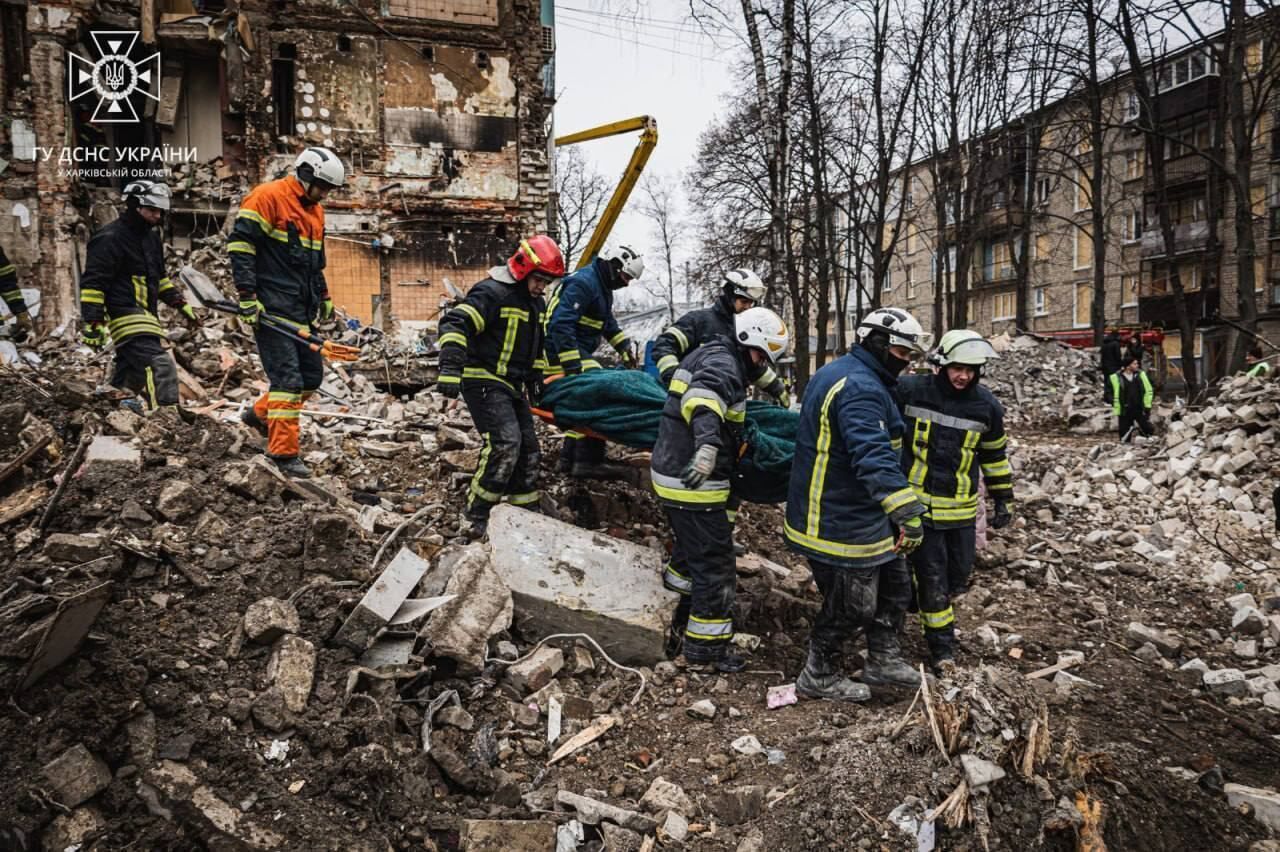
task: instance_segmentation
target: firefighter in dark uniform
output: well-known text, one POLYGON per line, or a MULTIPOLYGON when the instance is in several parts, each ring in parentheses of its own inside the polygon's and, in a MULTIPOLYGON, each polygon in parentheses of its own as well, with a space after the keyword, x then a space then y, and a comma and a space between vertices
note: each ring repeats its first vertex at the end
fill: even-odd
POLYGON ((116 220, 96 232, 89 241, 85 266, 80 283, 82 341, 94 348, 102 348, 109 340, 116 346, 111 386, 141 394, 148 409, 179 405, 179 384, 176 363, 161 343, 164 333, 157 314, 159 300, 182 313, 190 325, 199 324, 194 312, 165 272, 163 243, 156 229, 170 205, 170 189, 161 182, 143 180, 130 183, 123 190, 126 208, 116 220))
POLYGON ((979 384, 982 367, 988 360, 998 357, 991 345, 974 330, 952 330, 943 336, 930 360, 939 368, 935 374, 910 376, 898 381, 898 397, 905 424, 905 447, 901 466, 918 500, 925 506, 923 543, 911 556, 920 620, 934 669, 949 675, 955 656, 955 619, 951 599, 966 590, 975 555, 975 530, 979 495, 979 470, 995 506, 991 527, 1001 529, 1011 521, 1012 477, 1007 456, 1002 407, 989 390, 979 384))
POLYGON ((732 611, 736 590, 736 568, 731 539, 733 531, 724 512, 731 496, 731 479, 739 456, 746 409, 746 376, 766 362, 774 362, 785 354, 790 339, 786 327, 775 313, 765 308, 753 308, 737 316, 735 337, 716 336, 683 359, 671 379, 651 462, 652 485, 669 518, 675 545, 664 571, 664 586, 681 594, 672 622, 666 650, 671 657, 679 653, 681 642, 687 663, 727 672, 740 671, 746 663, 729 649, 733 634, 732 611))
POLYGON ((334 153, 322 147, 308 147, 295 160, 294 174, 257 186, 241 201, 234 228, 227 243, 242 319, 255 328, 259 355, 270 387, 241 417, 247 424, 267 435, 267 455, 287 474, 301 478, 310 477, 310 471, 300 458, 300 416, 304 403, 323 383, 324 359, 305 344, 256 326, 262 312, 308 331, 317 317, 322 323, 333 317, 333 305, 324 276, 325 261, 324 242, 325 214, 320 202, 333 190, 345 184, 345 166, 334 153))
POLYGON ((440 369, 438 388, 446 396, 456 399, 460 393, 484 442, 477 469, 472 479, 462 530, 477 539, 486 531, 490 510, 505 497, 510 504, 536 509, 539 499, 537 487, 540 453, 529 404, 523 396, 529 384, 538 381, 534 366, 541 353, 541 326, 544 290, 566 271, 561 251, 552 238, 540 234, 523 241, 505 265, 491 268, 488 278, 478 283, 439 321, 440 369))
POLYGON ((14 324, 9 333, 10 338, 18 343, 24 343, 34 328, 33 321, 18 283, 15 266, 8 259, 2 246, 0 246, 0 295, 14 318, 14 324))
MULTIPOLYGON (((619 326, 613 314, 614 292, 642 276, 645 262, 639 252, 625 245, 606 245, 591 262, 564 279, 549 297, 544 330, 544 356, 539 365, 545 376, 573 375, 602 366, 592 356, 603 338, 615 349, 625 366, 633 369, 637 364, 631 343, 619 326)), ((570 431, 563 445, 560 468, 574 477, 607 479, 630 474, 627 470, 605 463, 605 442, 570 431)))
POLYGON ((850 352, 819 368, 805 389, 786 506, 784 533, 790 548, 806 556, 824 601, 812 629, 807 662, 796 682, 797 692, 807 697, 857 702, 870 699, 869 685, 919 687, 920 676, 903 660, 898 637, 911 596, 909 569, 903 557, 922 543, 924 509, 901 471, 899 456, 904 426, 891 390, 912 358, 928 348, 929 336, 912 316, 901 309, 883 308, 868 313, 856 330, 857 342, 850 352), (868 654, 861 684, 842 674, 839 666, 844 641, 866 631, 868 654))

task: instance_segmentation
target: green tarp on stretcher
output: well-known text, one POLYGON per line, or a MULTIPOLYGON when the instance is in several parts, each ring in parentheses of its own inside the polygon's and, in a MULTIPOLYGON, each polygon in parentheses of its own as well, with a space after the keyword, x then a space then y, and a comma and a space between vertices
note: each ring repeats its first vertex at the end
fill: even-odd
MULTIPOLYGON (((651 451, 656 442, 661 414, 668 393, 653 377, 641 371, 598 369, 555 381, 545 388, 541 407, 554 413, 556 424, 562 428, 585 428, 632 448, 651 451)), ((740 460, 734 491, 746 501, 759 503, 777 503, 785 500, 799 418, 797 413, 764 402, 748 401, 744 438, 749 448, 740 460)))

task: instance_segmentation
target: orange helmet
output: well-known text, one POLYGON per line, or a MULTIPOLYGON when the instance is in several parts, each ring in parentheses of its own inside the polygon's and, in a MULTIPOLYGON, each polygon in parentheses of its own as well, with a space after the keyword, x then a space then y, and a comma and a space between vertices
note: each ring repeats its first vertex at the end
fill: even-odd
POLYGON ((536 235, 520 242, 518 250, 507 260, 507 267, 517 281, 521 281, 534 272, 539 272, 556 278, 564 276, 566 270, 563 254, 554 240, 547 235, 536 235))

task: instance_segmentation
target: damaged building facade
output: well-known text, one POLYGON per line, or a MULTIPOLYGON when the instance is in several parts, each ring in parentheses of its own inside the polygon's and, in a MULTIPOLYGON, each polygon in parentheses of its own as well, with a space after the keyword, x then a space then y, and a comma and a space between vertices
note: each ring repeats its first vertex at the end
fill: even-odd
POLYGON ((167 180, 175 196, 164 234, 175 262, 222 263, 224 238, 241 198, 257 183, 283 174, 303 146, 320 144, 336 151, 348 165, 348 185, 327 200, 327 278, 336 306, 367 324, 424 324, 433 320, 453 287, 464 290, 509 252, 513 241, 529 231, 546 230, 551 192, 550 122, 554 91, 554 35, 551 0, 212 0, 16 3, 0 0, 0 185, 0 243, 17 266, 22 287, 38 291, 45 331, 78 316, 76 284, 91 230, 114 217, 124 168, 153 170, 167 180), (97 32, 136 33, 140 52, 158 55, 159 84, 132 121, 103 121, 94 97, 74 99, 76 53, 93 67, 97 32), (85 152, 101 152, 106 158, 84 162, 85 152))

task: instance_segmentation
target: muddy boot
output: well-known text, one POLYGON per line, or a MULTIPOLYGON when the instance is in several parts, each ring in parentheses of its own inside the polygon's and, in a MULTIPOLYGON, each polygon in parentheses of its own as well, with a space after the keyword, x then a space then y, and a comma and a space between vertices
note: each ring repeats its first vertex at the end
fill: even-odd
POLYGON ((907 664, 896 647, 879 651, 869 651, 866 665, 864 667, 862 680, 868 685, 917 689, 921 684, 920 673, 907 664))
POLYGON ((464 514, 460 520, 458 530, 458 534, 465 537, 471 541, 476 541, 484 537, 487 533, 487 519, 473 517, 464 514))
POLYGON ((870 699, 872 693, 867 685, 857 682, 839 673, 834 666, 832 658, 811 648, 804 668, 795 682, 796 693, 811 699, 824 699, 848 702, 864 702, 870 699))
POLYGON ((268 433, 268 429, 267 424, 260 419, 252 407, 248 407, 241 413, 240 418, 241 422, 258 432, 262 437, 267 437, 268 433))
POLYGON ((956 661, 951 657, 946 657, 932 661, 932 667, 934 675, 940 679, 953 679, 959 671, 956 661))
POLYGON ((288 476, 295 478, 311 478, 311 472, 305 463, 296 457, 283 458, 277 457, 272 457, 272 460, 280 471, 288 476))
POLYGON ((724 646, 714 649, 708 649, 704 646, 686 645, 684 653, 690 671, 706 673, 735 673, 744 670, 747 665, 747 660, 729 648, 724 646))
POLYGON ((666 659, 673 660, 680 655, 683 649, 685 624, 678 625, 673 623, 668 630, 664 646, 664 652, 666 659))

